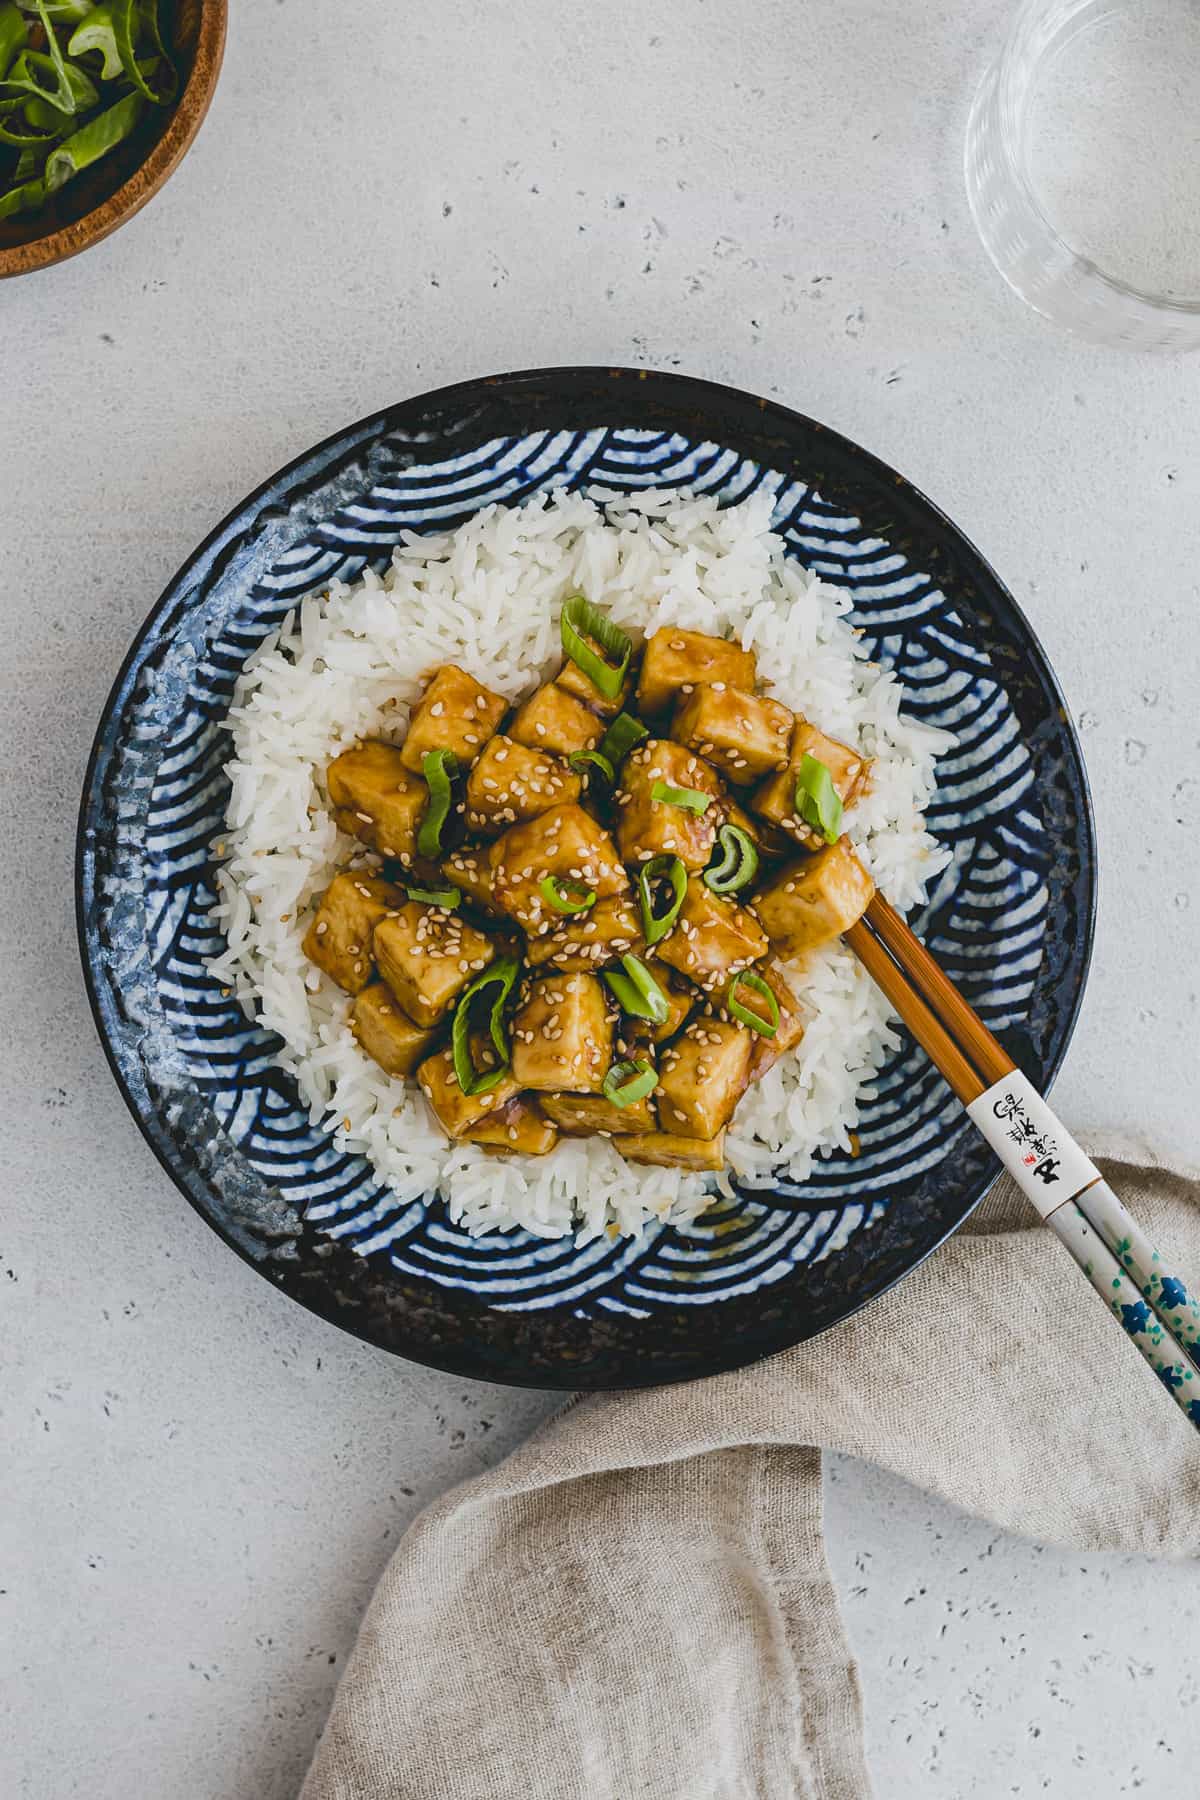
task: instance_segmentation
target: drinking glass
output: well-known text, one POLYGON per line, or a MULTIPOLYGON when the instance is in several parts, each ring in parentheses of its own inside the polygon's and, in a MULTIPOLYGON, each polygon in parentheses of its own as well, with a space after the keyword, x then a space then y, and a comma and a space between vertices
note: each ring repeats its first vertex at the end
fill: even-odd
POLYGON ((1023 0, 1003 49, 982 82, 970 113, 964 169, 970 204, 983 243, 1004 280, 1033 308, 1092 340, 1139 349, 1174 351, 1200 347, 1200 0, 1023 0))

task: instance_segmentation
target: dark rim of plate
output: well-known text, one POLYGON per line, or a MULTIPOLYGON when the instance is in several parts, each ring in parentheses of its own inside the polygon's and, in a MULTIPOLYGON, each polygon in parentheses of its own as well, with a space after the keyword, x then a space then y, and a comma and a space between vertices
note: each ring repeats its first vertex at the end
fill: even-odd
POLYGON ((1040 975, 1030 1009, 1041 1007, 1042 1052, 1022 1031, 1006 1035, 1008 1048, 1045 1090, 1051 1085, 1071 1040, 1090 964, 1096 912, 1096 848, 1092 801, 1081 752, 1058 681, 1025 614, 981 554, 935 503, 883 461, 819 422, 768 399, 686 375, 626 368, 564 367, 472 379, 411 398, 340 429, 275 472, 216 525, 168 584, 136 635, 105 702, 86 771, 76 842, 76 922, 89 1002, 112 1073, 139 1128, 171 1180, 225 1242, 275 1287, 359 1338, 425 1365, 463 1376, 537 1388, 612 1389, 693 1379, 740 1367, 806 1339, 849 1317, 924 1261, 968 1216, 994 1183, 999 1168, 992 1154, 969 1136, 937 1165, 937 1192, 893 1194, 885 1218, 832 1257, 800 1266, 786 1281, 710 1309, 658 1307, 648 1319, 505 1311, 397 1273, 383 1256, 365 1258, 303 1225, 288 1261, 271 1258, 271 1243, 247 1247, 222 1221, 201 1171, 158 1113, 134 1096, 103 1026, 92 946, 97 909, 84 858, 105 764, 120 738, 122 692, 130 670, 190 571, 239 519, 244 528, 234 547, 253 537, 261 504, 304 464, 344 443, 354 456, 365 437, 391 429, 433 432, 429 458, 461 452, 466 428, 480 442, 506 433, 603 425, 668 429, 721 444, 774 469, 796 471, 829 502, 839 502, 918 565, 954 600, 984 643, 1021 726, 1041 786, 1052 763, 1059 813, 1067 823, 1051 861, 1052 912, 1062 913, 1062 958, 1048 998, 1040 975))

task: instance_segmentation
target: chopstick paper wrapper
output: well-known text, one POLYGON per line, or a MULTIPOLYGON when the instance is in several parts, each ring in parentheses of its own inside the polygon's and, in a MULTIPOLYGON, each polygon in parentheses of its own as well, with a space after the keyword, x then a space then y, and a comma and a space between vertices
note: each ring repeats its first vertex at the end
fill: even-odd
POLYGON ((1030 1081, 1015 1068, 966 1106, 966 1112, 1043 1219, 1101 1179, 1101 1173, 1077 1144, 1030 1081))

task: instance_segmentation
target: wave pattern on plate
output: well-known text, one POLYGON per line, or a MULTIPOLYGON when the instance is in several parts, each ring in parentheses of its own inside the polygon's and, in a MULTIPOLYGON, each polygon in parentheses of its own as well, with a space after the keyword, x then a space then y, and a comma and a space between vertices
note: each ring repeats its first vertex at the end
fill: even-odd
MULTIPOLYGON (((495 1308, 641 1317, 662 1304, 700 1306, 774 1286, 801 1262, 840 1253, 879 1218, 894 1192, 942 1159, 967 1128, 943 1084, 913 1047, 900 1049, 881 1072, 863 1108, 860 1156, 831 1156, 805 1184, 776 1184, 768 1205, 749 1186, 685 1230, 657 1229, 638 1242, 547 1243, 524 1234, 472 1238, 452 1224, 437 1199, 400 1205, 363 1159, 341 1152, 309 1120, 273 1059, 275 1045, 212 980, 205 963, 217 946, 211 927, 210 846, 220 833, 226 795, 220 722, 244 660, 301 596, 337 577, 350 581, 370 562, 380 566, 402 532, 448 531, 487 503, 515 504, 538 490, 582 486, 612 494, 684 485, 733 502, 764 488, 773 495, 775 523, 793 555, 851 595, 854 622, 907 688, 909 713, 955 732, 959 747, 943 762, 928 824, 955 852, 917 925, 993 1029, 1018 1025, 1028 1009, 1043 950, 1047 905, 1043 824, 1031 809, 1032 767, 1006 693, 934 580, 812 488, 718 446, 666 432, 592 429, 495 438, 442 461, 422 461, 420 442, 383 437, 345 464, 337 504, 303 536, 241 570, 236 545, 215 547, 213 595, 187 639, 157 668, 146 742, 124 750, 131 792, 149 783, 142 882, 149 945, 130 959, 117 985, 153 1042, 149 1056, 192 1083, 250 1168, 321 1231, 370 1255, 385 1255, 399 1273, 470 1294, 495 1308)), ((107 892, 110 913, 130 896, 107 892)))

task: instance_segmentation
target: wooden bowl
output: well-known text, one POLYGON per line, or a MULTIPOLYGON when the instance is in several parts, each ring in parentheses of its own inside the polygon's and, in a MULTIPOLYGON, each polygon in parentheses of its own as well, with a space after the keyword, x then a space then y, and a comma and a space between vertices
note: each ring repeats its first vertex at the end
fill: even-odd
POLYGON ((66 184, 37 214, 0 221, 0 278, 24 274, 67 259, 103 240, 143 207, 158 192, 186 154, 208 110, 217 83, 226 37, 229 0, 176 0, 172 8, 163 7, 163 27, 180 73, 180 95, 170 107, 148 109, 134 134, 98 164, 66 184))

